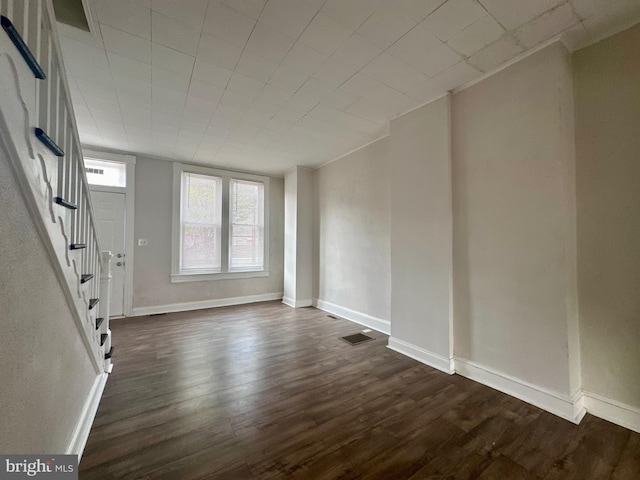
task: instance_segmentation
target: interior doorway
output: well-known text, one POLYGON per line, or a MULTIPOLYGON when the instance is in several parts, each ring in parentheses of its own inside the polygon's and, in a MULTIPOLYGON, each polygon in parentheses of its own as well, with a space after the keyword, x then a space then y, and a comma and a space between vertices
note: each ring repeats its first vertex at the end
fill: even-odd
POLYGON ((113 255, 111 266, 111 275, 110 318, 131 316, 133 308, 133 280, 134 234, 135 186, 135 166, 136 160, 134 156, 83 149, 85 168, 90 188, 93 208, 95 217, 98 240, 103 251, 110 251, 113 255))
POLYGON ((125 205, 126 195, 122 193, 101 191, 91 188, 92 203, 94 210, 98 240, 103 251, 110 251, 113 255, 111 266, 111 291, 109 317, 124 316, 125 311, 124 304, 124 294, 125 274, 127 266, 127 258, 125 234, 126 230, 126 214, 125 205))

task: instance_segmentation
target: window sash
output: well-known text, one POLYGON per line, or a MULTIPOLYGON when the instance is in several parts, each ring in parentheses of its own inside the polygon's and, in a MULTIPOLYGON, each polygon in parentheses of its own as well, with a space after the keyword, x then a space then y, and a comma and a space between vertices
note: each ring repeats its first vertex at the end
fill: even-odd
POLYGON ((230 181, 230 206, 229 223, 230 227, 229 250, 229 271, 236 271, 259 270, 264 268, 264 187, 263 183, 233 178, 230 181), (240 213, 238 203, 242 201, 242 194, 240 190, 243 186, 255 190, 255 198, 250 198, 254 192, 245 188, 244 203, 253 201, 253 210, 240 213), (243 230, 250 230, 250 235, 242 234, 243 230), (243 244, 243 239, 248 243, 243 244))
MULTIPOLYGON (((222 235, 222 179, 216 176, 202 175, 189 172, 182 172, 181 179, 180 214, 180 273, 217 273, 222 271, 222 247, 221 243, 222 235), (196 211, 191 216, 189 210, 190 202, 196 202, 197 198, 191 198, 190 191, 192 180, 210 182, 210 187, 214 190, 212 212, 200 211, 200 215, 206 218, 193 218, 196 211), (206 244, 200 246, 200 253, 197 248, 188 249, 189 244, 197 244, 198 242, 206 244), (194 264, 198 256, 204 260, 204 265, 200 266, 194 264), (205 238, 203 243, 203 237, 209 236, 209 241, 205 238), (207 234, 207 230, 211 231, 213 235, 207 234), (193 234, 188 234, 189 229, 193 234), (206 215, 211 215, 208 219, 206 215)), ((193 205, 195 210, 198 205, 193 205)))

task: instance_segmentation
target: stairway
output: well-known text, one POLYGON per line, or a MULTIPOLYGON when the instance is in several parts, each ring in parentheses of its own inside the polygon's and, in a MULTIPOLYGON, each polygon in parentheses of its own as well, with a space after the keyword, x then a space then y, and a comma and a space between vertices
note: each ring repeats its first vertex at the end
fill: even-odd
POLYGON ((80 143, 58 40, 54 14, 50 0, 0 0, 0 147, 9 159, 34 222, 55 266, 56 273, 72 311, 75 323, 96 373, 110 372, 113 350, 108 322, 108 304, 111 254, 100 250, 80 143))

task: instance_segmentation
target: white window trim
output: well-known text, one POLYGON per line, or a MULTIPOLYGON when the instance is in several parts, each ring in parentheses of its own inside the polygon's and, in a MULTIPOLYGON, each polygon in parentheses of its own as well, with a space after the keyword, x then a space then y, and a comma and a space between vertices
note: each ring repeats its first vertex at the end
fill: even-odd
POLYGON ((270 275, 269 262, 270 251, 269 246, 269 189, 270 177, 230 171, 173 162, 173 193, 171 282, 176 283, 266 277, 270 275), (183 172, 221 177, 222 181, 222 202, 221 273, 202 272, 181 272, 180 265, 181 228, 180 220, 181 212, 181 180, 183 172), (241 180, 246 180, 263 183, 264 187, 264 261, 263 268, 258 270, 251 270, 243 269, 229 272, 230 239, 231 231, 230 225, 229 186, 231 178, 241 180))

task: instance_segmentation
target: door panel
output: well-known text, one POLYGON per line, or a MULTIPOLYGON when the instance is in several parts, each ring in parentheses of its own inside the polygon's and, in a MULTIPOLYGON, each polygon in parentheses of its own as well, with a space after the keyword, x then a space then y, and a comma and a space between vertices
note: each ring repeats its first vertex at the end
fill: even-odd
POLYGON ((124 314, 124 283, 126 263, 125 240, 125 194, 121 193, 91 191, 91 193, 95 216, 98 239, 102 250, 111 251, 114 256, 112 263, 111 297, 110 308, 110 316, 120 316, 124 314))

